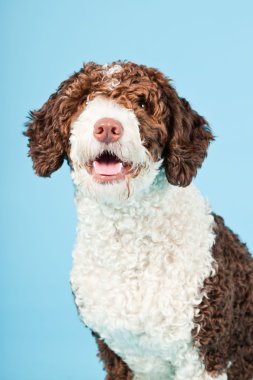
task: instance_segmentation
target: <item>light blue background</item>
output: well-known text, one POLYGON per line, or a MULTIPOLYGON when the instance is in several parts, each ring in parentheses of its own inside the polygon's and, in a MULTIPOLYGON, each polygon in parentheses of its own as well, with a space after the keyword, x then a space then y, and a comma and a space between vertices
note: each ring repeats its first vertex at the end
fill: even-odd
POLYGON ((209 152, 209 156, 198 176, 196 183, 209 200, 214 210, 225 217, 227 224, 238 233, 253 252, 252 220, 253 216, 252 190, 253 136, 252 124, 253 82, 252 72, 253 68, 253 1, 165 1, 160 0, 102 1, 2 0, 0 4, 1 74, 1 222, 1 244, 0 283, 1 287, 0 318, 1 351, 0 380, 95 380, 103 378, 101 367, 96 357, 96 347, 88 329, 79 321, 68 282, 71 265, 71 252, 75 238, 76 219, 73 198, 73 190, 67 165, 48 179, 37 178, 32 171, 31 161, 27 157, 26 141, 21 134, 29 110, 39 108, 61 81, 80 68, 83 62, 92 61, 104 63, 119 59, 126 59, 156 67, 172 77, 180 95, 186 97, 196 109, 208 119, 217 137, 209 152))

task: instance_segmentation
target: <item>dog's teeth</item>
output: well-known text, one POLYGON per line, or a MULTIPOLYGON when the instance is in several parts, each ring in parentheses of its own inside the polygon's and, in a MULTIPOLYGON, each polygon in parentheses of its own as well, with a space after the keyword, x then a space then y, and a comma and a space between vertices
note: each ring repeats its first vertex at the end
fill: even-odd
POLYGON ((122 171, 123 165, 121 162, 118 168, 119 169, 118 172, 119 173, 122 171))

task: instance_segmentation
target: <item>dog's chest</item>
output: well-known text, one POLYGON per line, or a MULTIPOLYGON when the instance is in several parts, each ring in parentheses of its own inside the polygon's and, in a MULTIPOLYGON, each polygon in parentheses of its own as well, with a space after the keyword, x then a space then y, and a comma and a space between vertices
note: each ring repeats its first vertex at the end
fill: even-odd
POLYGON ((173 362, 181 347, 190 342, 193 325, 194 308, 201 300, 200 289, 205 278, 209 276, 212 269, 211 247, 213 243, 212 218, 205 203, 197 192, 193 189, 186 191, 173 188, 162 194, 156 194, 143 200, 142 204, 122 209, 99 208, 94 205, 79 204, 80 211, 85 208, 86 212, 81 212, 77 244, 73 254, 74 262, 71 280, 74 293, 81 317, 86 324, 103 338, 113 350, 134 367, 135 357, 159 357, 173 362))

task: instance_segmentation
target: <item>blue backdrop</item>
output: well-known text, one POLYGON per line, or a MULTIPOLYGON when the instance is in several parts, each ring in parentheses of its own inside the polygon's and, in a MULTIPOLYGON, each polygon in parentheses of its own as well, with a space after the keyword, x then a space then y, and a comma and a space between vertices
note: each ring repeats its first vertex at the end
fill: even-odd
POLYGON ((92 61, 104 63, 119 59, 126 59, 158 68, 174 79, 174 83, 180 95, 186 97, 195 109, 209 120, 217 139, 210 149, 208 158, 198 176, 196 183, 209 200, 214 210, 225 217, 227 224, 238 233, 253 252, 252 218, 253 214, 252 190, 253 136, 252 122, 253 80, 252 74, 253 62, 253 25, 252 21, 253 1, 206 1, 134 0, 122 1, 74 0, 68 1, 0 0, 1 75, 1 153, 2 157, 1 174, 1 219, 0 308, 0 355, 1 359, 0 376, 1 380, 95 380, 103 378, 102 368, 96 357, 95 343, 78 318, 68 282, 71 265, 71 253, 75 238, 76 219, 73 198, 73 190, 67 165, 48 179, 38 178, 33 174, 31 161, 27 157, 26 141, 21 134, 29 110, 39 108, 61 81, 80 68, 83 62, 92 61))

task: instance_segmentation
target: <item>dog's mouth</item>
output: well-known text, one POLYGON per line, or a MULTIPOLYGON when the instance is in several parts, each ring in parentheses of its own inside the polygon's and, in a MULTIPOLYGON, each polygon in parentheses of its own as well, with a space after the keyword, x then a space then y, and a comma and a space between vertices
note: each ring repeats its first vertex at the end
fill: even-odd
POLYGON ((116 182, 124 180, 127 174, 129 174, 132 166, 131 162, 123 162, 120 158, 113 154, 105 150, 103 153, 96 157, 94 161, 89 161, 88 165, 85 166, 89 174, 92 175, 94 180, 100 183, 105 183, 116 182))

